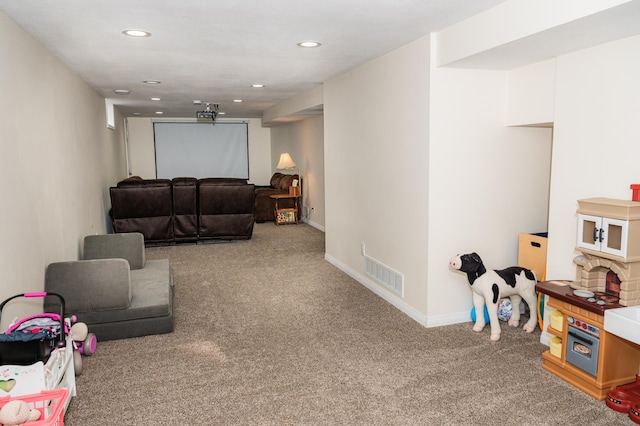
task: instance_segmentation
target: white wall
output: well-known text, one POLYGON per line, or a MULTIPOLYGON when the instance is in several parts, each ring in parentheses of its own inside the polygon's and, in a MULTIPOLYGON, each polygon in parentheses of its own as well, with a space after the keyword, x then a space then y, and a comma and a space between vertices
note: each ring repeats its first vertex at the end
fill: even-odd
POLYGON ((556 58, 508 71, 508 94, 506 123, 511 126, 520 125, 550 125, 554 122, 555 100, 556 58))
POLYGON ((575 265, 571 262, 575 256, 577 199, 599 197, 631 199, 630 184, 640 183, 640 68, 640 36, 636 36, 559 57, 557 62, 555 122, 550 211, 548 255, 548 278, 553 279, 575 279, 575 265))
POLYGON ((326 252, 327 259, 422 323, 432 326, 470 320, 471 296, 465 276, 448 270, 449 259, 459 253, 478 251, 489 267, 499 268, 516 265, 518 233, 545 231, 547 223, 551 130, 547 128, 512 128, 505 126, 508 94, 508 72, 430 68, 431 38, 425 37, 325 83, 326 252), (360 244, 365 242, 367 254, 405 275, 405 293, 403 298, 394 296, 364 276, 360 244))
POLYGON ((281 153, 288 152, 299 168, 303 181, 303 206, 307 207, 308 215, 304 220, 320 230, 324 230, 325 222, 325 202, 324 197, 325 193, 324 172, 324 121, 322 115, 317 115, 303 120, 271 128, 271 162, 274 172, 281 153))
POLYGON ((429 105, 429 37, 424 37, 364 65, 326 82, 324 95, 325 131, 325 148, 326 258, 423 323, 427 308, 427 231, 429 105), (364 276, 364 259, 360 253, 361 242, 365 244, 367 254, 405 276, 405 298, 394 297, 385 289, 364 276))
MULTIPOLYGON (((0 175, 4 183, 0 190, 3 207, 0 211, 0 221, 3 225, 3 242, 0 248, 0 268, 3 272, 0 299, 24 292, 44 290, 44 269, 51 262, 78 259, 83 237, 88 234, 107 232, 109 203, 108 187, 110 182, 126 175, 121 114, 116 114, 116 131, 106 128, 105 100, 53 55, 16 25, 4 14, 0 12, 0 50, 3 64, 0 68, 0 138, 2 149, 0 175)), ((16 308, 22 315, 39 311, 39 304, 20 304, 16 308)), ((2 314, 3 324, 14 316, 10 309, 2 314)))
MULTIPOLYGON (((128 140, 131 171, 131 175, 136 175, 146 179, 152 179, 156 178, 155 161, 155 154, 153 130, 153 122, 158 119, 134 117, 127 119, 129 136, 128 140)), ((260 119, 241 119, 248 122, 249 154, 249 182, 261 185, 268 185, 271 175, 271 166, 269 161, 271 150, 269 129, 262 127, 260 119)), ((176 119, 168 118, 161 121, 185 121, 185 119, 176 119)))
POLYGON ((513 128, 505 126, 508 72, 439 68, 431 70, 431 114, 429 195, 428 322, 431 326, 468 320, 471 307, 471 296, 466 275, 449 270, 448 263, 450 258, 458 254, 478 252, 488 269, 500 269, 517 264, 518 236, 519 232, 545 232, 547 224, 548 194, 551 142, 551 130, 546 128, 513 128))

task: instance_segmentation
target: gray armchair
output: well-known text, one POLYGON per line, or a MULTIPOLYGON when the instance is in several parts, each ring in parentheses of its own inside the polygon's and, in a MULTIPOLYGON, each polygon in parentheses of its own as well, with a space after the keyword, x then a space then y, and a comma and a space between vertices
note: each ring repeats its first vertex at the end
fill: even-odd
MULTIPOLYGON (((84 260, 51 263, 46 269, 45 278, 45 291, 58 293, 65 298, 67 313, 76 315, 79 321, 86 323, 99 340, 109 340, 172 332, 174 326, 173 303, 173 274, 168 260, 146 260, 144 238, 141 233, 123 233, 119 234, 95 235, 84 237, 84 260)), ((47 300, 44 307, 49 311, 47 300)))

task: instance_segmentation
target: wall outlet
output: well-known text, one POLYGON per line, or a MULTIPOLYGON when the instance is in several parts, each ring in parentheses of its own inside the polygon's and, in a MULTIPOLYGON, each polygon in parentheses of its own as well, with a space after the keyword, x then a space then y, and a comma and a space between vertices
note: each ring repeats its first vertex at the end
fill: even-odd
POLYGON ((361 243, 360 249, 362 257, 363 256, 367 255, 366 254, 365 247, 365 243, 361 243))

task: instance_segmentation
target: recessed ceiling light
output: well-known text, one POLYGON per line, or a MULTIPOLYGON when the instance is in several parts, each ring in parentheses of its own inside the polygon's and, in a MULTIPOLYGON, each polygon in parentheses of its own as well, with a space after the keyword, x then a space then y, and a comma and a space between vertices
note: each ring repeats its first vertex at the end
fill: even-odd
POLYGON ((266 86, 262 84, 252 84, 251 87, 256 88, 263 88, 266 86))
POLYGON ((244 101, 241 99, 234 99, 233 102, 238 103, 240 103, 244 101))
POLYGON ((164 114, 163 113, 162 111, 156 111, 155 114, 160 115, 164 114))
POLYGON ((138 116, 142 114, 139 112, 134 112, 133 114, 134 116, 138 116))
POLYGON ((317 41, 309 40, 305 41, 302 41, 296 44, 300 47, 307 48, 312 48, 321 46, 321 43, 317 41))
POLYGON ((121 95, 125 95, 130 94, 130 90, 126 89, 116 89, 113 91, 117 94, 121 95))
POLYGON ((143 30, 133 29, 128 29, 130 30, 126 30, 122 31, 123 34, 128 36, 135 37, 147 37, 151 36, 151 33, 147 31, 143 30))
POLYGON ((144 81, 143 82, 143 83, 148 84, 161 84, 161 82, 156 80, 146 80, 144 81))
POLYGON ((159 101, 162 99, 158 97, 153 97, 151 98, 150 99, 150 100, 155 101, 159 101))
POLYGON ((221 112, 218 112, 218 115, 224 115, 227 113, 223 112, 219 111, 221 112))
POLYGON ((195 105, 201 105, 202 103, 202 101, 200 100, 194 100, 193 103, 195 105))

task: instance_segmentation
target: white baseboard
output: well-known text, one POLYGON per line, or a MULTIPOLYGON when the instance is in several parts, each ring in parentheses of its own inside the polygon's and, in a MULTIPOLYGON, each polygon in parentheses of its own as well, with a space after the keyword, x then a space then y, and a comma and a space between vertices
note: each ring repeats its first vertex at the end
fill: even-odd
POLYGON ((321 225, 308 219, 309 218, 305 218, 301 221, 323 232, 325 232, 325 230, 324 226, 321 225))
POLYGON ((325 253, 325 259, 330 263, 351 277, 383 299, 420 324, 425 327, 433 327, 461 323, 470 322, 469 312, 451 314, 434 316, 427 316, 406 303, 401 299, 365 276, 349 267, 332 256, 325 253))

